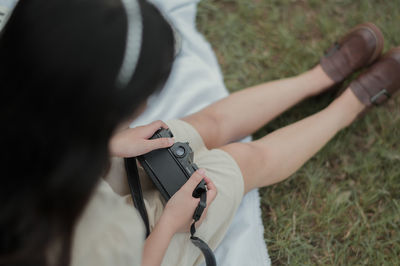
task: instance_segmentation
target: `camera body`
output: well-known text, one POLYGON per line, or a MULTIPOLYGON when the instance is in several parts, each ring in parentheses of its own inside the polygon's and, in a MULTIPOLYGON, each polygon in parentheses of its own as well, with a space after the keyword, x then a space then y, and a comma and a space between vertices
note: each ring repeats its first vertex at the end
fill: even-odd
MULTIPOLYGON (((176 142, 171 147, 154 150, 137 158, 140 163, 162 195, 167 201, 182 187, 194 172, 198 169, 197 165, 193 161, 193 152, 188 142, 176 142)), ((169 129, 162 128, 157 131, 154 134, 150 139, 163 138, 170 138, 174 136, 169 129)), ((203 179, 193 192, 193 197, 200 197, 201 193, 206 191, 205 181, 203 179)))

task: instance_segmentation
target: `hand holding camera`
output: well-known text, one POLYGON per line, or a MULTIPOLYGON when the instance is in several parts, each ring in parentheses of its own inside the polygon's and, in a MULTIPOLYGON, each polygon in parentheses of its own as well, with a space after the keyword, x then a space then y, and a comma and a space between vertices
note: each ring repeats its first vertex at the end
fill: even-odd
MULTIPOLYGON (((201 193, 207 192, 207 207, 214 200, 217 192, 215 185, 206 177, 203 169, 198 170, 197 165, 193 163, 193 153, 188 143, 184 143, 180 142, 174 143, 173 135, 164 122, 160 121, 156 121, 147 125, 121 131, 114 135, 110 144, 110 148, 113 155, 120 157, 135 157, 141 155, 138 159, 157 187, 164 198, 168 201, 165 212, 166 221, 172 220, 174 225, 171 228, 176 228, 176 232, 188 231, 189 226, 193 219, 193 214, 200 201, 199 197, 201 193)), ((206 207, 198 224, 205 218, 206 207)))
MULTIPOLYGON (((138 160, 163 197, 167 202, 164 211, 157 224, 154 230, 165 235, 169 240, 176 232, 185 232, 190 231, 190 242, 201 250, 206 259, 207 265, 216 265, 215 255, 209 246, 203 240, 196 236, 196 228, 204 220, 208 207, 216 197, 217 191, 215 185, 206 177, 204 169, 199 169, 193 161, 194 154, 188 142, 176 142, 172 146, 161 149, 155 149, 137 157, 125 158, 125 165, 129 185, 134 203, 140 214, 146 226, 146 237, 151 238, 150 227, 146 208, 144 203, 136 161, 138 160)), ((163 139, 170 139, 174 136, 169 129, 161 128, 154 133, 148 141, 163 139)))
POLYGON ((204 178, 207 188, 207 207, 204 211, 200 219, 196 224, 197 228, 202 222, 205 219, 208 208, 215 198, 217 194, 217 190, 213 182, 208 178, 207 178, 203 169, 200 169, 195 172, 183 186, 173 195, 167 203, 164 210, 163 214, 161 218, 171 227, 174 233, 181 232, 189 232, 190 225, 193 221, 193 212, 197 207, 200 200, 199 198, 194 198, 192 195, 193 191, 204 178))
POLYGON ((120 157, 124 158, 135 157, 149 152, 156 149, 171 147, 174 143, 174 139, 172 137, 166 138, 150 139, 154 134, 158 130, 161 128, 168 129, 168 126, 163 122, 159 120, 151 123, 147 125, 133 128, 129 128, 122 130, 118 132, 111 138, 110 143, 110 151, 112 156, 120 157))

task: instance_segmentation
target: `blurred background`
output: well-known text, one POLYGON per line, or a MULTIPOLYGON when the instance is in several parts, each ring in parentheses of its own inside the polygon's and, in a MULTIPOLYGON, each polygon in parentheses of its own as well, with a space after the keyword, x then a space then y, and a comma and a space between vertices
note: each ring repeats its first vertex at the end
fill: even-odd
MULTIPOLYGON (((265 230, 264 237, 273 264, 298 265, 308 264, 331 265, 400 265, 400 94, 382 107, 375 108, 337 136, 302 168, 288 180, 260 190, 263 219, 265 230)), ((260 83, 298 74, 316 65, 327 48, 356 24, 369 21, 379 26, 385 37, 385 51, 395 46, 400 46, 400 0, 341 0, 333 1, 311 0, 204 0, 200 2, 197 22, 199 29, 211 43, 217 55, 228 89, 232 92, 260 83)), ((253 136, 257 138, 320 110, 330 103, 335 96, 335 91, 305 101, 267 125, 253 136)), ((346 86, 350 79, 339 86, 346 86)))

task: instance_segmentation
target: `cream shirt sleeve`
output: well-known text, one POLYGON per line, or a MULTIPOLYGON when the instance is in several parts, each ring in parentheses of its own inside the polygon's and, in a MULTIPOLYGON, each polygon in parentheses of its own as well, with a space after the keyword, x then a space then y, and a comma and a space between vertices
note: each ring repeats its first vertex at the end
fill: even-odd
POLYGON ((71 266, 125 266, 140 265, 144 243, 145 235, 144 225, 136 209, 131 205, 127 204, 123 198, 115 193, 105 181, 102 179, 96 191, 89 202, 80 219, 75 229, 72 247, 71 266))

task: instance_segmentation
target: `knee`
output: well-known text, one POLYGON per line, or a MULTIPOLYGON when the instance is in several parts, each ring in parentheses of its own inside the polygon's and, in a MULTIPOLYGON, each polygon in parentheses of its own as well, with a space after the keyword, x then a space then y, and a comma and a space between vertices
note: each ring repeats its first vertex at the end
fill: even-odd
POLYGON ((205 129, 207 133, 208 138, 205 144, 206 144, 207 148, 210 149, 217 148, 223 145, 223 134, 221 127, 221 122, 217 115, 213 113, 205 113, 203 117, 204 121, 204 125, 207 125, 205 129))
POLYGON ((253 142, 248 142, 244 143, 241 142, 237 143, 232 143, 221 148, 229 153, 236 161, 242 173, 244 182, 245 190, 246 193, 251 190, 258 187, 264 186, 265 182, 264 183, 265 177, 269 174, 267 173, 268 169, 268 156, 266 152, 260 146, 253 142))
POLYGON ((269 157, 268 152, 255 142, 237 142, 239 143, 234 143, 224 146, 222 149, 226 151, 232 155, 236 160, 242 168, 246 168, 250 172, 255 172, 259 173, 265 170, 269 160, 268 159, 269 157))

